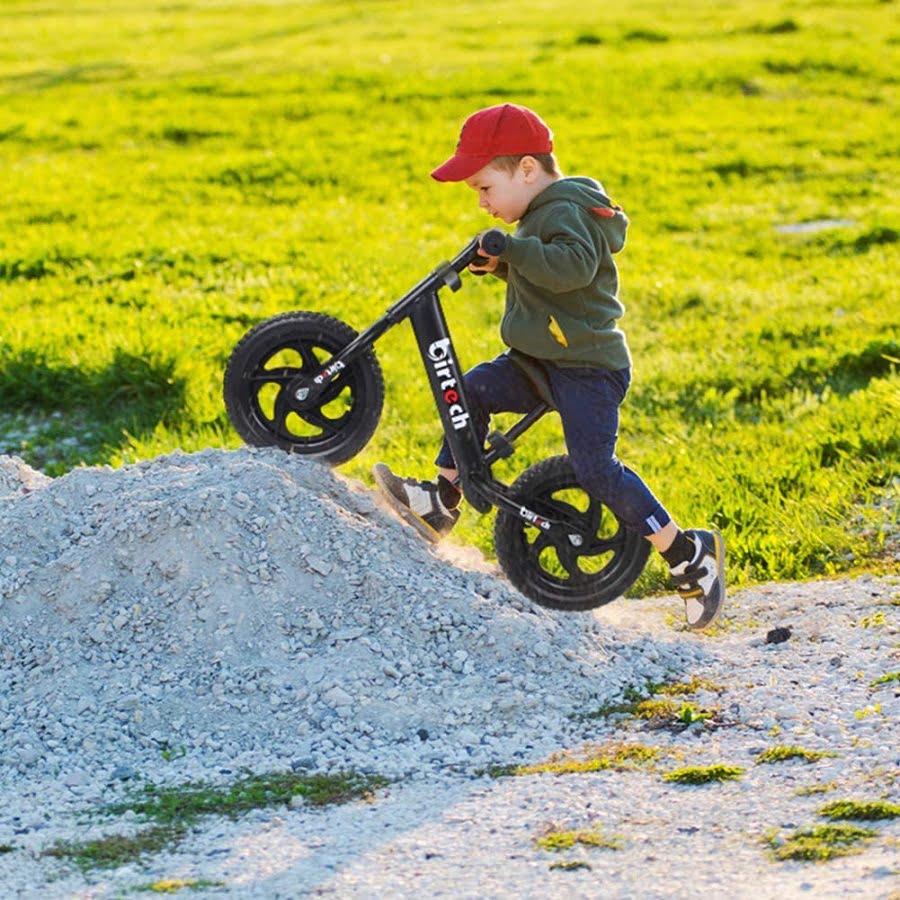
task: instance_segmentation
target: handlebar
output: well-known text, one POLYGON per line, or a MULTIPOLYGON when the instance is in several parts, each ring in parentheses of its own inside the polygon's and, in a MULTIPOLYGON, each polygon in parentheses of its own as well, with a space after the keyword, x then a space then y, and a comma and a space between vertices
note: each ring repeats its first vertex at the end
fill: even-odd
POLYGON ((451 261, 450 265, 453 270, 460 273, 467 268, 469 264, 484 265, 489 260, 479 252, 481 246, 493 256, 498 256, 505 250, 507 243, 507 234, 499 229, 492 229, 475 238, 451 261))

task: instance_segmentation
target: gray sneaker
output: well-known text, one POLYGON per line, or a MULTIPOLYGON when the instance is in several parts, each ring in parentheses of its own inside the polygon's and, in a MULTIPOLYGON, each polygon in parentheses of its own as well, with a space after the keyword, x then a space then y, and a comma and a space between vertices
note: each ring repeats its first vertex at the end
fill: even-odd
POLYGON ((376 484, 380 492, 395 510, 427 540, 432 543, 437 543, 450 532, 458 520, 461 512, 457 509, 448 509, 441 501, 437 484, 429 481, 419 481, 413 478, 401 478, 393 473, 386 464, 378 463, 372 469, 376 484))
POLYGON ((685 535, 692 539, 697 546, 695 557, 690 563, 682 563, 669 571, 679 594, 685 600, 685 611, 688 627, 692 629, 702 629, 711 624, 722 610, 725 599, 725 547, 723 537, 716 530, 685 530, 685 535))

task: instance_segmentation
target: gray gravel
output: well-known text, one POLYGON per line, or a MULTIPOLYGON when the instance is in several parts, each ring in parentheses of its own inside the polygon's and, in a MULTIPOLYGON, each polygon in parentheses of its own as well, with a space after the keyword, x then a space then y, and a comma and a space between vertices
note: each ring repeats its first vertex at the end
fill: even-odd
POLYGON ((675 598, 619 602, 589 615, 555 614, 529 604, 476 555, 451 548, 435 553, 374 502, 371 492, 318 465, 273 451, 179 453, 118 470, 85 468, 51 481, 11 457, 0 457, 0 844, 0 897, 111 897, 162 878, 204 879, 207 893, 249 897, 342 896, 725 896, 888 896, 898 888, 898 820, 876 824, 880 836, 858 855, 826 864, 774 863, 759 838, 822 822, 815 812, 827 799, 898 799, 900 682, 871 683, 900 669, 897 635, 898 583, 878 578, 763 586, 734 596, 723 627, 712 634, 685 633, 675 598), (79 815, 141 783, 230 782, 241 769, 266 772, 293 767, 307 772, 359 768, 394 779, 373 801, 328 809, 265 809, 236 820, 207 819, 178 847, 131 866, 85 873, 39 854, 56 841, 133 831, 143 826, 133 815, 88 823, 79 815), (624 715, 584 718, 633 686, 706 677, 714 685, 686 699, 697 709, 715 709, 714 718, 683 729, 656 730, 624 715), (555 751, 623 741, 660 748, 656 762, 633 771, 491 779, 477 773, 487 765, 538 761, 555 751), (550 825, 565 829, 599 826, 621 844, 618 850, 581 847, 553 855, 533 842, 550 825), (679 765, 743 765, 741 780, 702 787, 676 787, 661 776, 679 765), (756 754, 778 743, 838 753, 819 761, 756 765, 756 754), (766 633, 779 625, 792 628, 784 643, 766 643, 766 633), (828 793, 797 796, 796 789, 833 783, 828 793), (551 867, 560 860, 585 864, 573 870, 551 867))

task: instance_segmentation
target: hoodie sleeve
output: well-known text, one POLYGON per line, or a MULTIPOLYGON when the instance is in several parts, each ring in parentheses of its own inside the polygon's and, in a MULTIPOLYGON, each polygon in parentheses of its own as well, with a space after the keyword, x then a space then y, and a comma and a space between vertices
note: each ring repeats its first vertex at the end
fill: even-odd
POLYGON ((562 293, 583 288, 592 282, 598 270, 599 257, 589 224, 585 219, 589 214, 573 204, 559 205, 547 220, 539 235, 524 237, 511 236, 500 259, 506 262, 531 284, 554 293, 562 293))

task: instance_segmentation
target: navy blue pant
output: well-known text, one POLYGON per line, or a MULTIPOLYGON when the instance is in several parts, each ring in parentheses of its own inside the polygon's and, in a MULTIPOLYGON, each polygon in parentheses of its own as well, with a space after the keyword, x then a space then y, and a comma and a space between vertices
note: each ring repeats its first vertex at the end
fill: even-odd
MULTIPOLYGON (((568 454, 578 481, 588 494, 602 501, 622 522, 645 536, 657 532, 672 519, 639 476, 615 456, 620 407, 630 385, 630 369, 610 371, 592 367, 561 367, 545 361, 540 361, 548 377, 553 400, 561 420, 568 454)), ((490 414, 503 412, 526 414, 541 401, 533 384, 520 367, 506 354, 470 369, 464 376, 466 395, 473 424, 482 444, 487 434, 490 414)), ((450 449, 445 441, 436 460, 438 467, 456 469, 450 449)))

